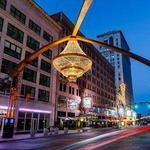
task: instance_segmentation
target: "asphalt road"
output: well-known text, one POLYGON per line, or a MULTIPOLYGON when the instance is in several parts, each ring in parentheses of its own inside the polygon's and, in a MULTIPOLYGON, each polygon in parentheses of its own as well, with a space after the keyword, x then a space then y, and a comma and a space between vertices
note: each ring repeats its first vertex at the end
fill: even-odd
MULTIPOLYGON (((144 133, 134 136, 129 137, 118 141, 113 143, 114 144, 106 145, 100 148, 100 150, 150 150, 150 132, 145 132, 147 133, 144 133)), ((99 148, 98 148, 94 150, 99 150, 99 148)))
POLYGON ((12 142, 0 143, 0 150, 150 150, 150 127, 144 127, 144 128, 124 129, 125 130, 107 129, 101 129, 93 131, 83 133, 79 134, 64 135, 60 135, 47 138, 42 138, 26 140, 16 141, 12 142))

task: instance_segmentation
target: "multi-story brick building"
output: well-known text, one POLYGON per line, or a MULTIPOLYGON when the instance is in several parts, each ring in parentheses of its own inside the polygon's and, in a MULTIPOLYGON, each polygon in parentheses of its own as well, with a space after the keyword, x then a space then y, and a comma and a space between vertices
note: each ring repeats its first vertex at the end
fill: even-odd
MULTIPOLYGON (((32 53, 44 45, 53 41, 59 38, 59 33, 61 29, 56 22, 43 11, 34 1, 30 0, 0 0, 0 73, 1 85, 0 92, 1 90, 0 99, 0 112, 1 116, 5 116, 8 103, 9 95, 3 85, 3 80, 18 63, 31 53, 32 53)), ((58 47, 56 47, 49 50, 36 59, 29 65, 24 70, 20 75, 19 90, 19 95, 17 103, 16 112, 16 123, 17 131, 25 131, 30 130, 31 124, 33 119, 36 125, 38 130, 42 130, 43 128, 54 124, 54 116, 56 93, 56 76, 57 72, 51 65, 52 57, 57 53, 58 47), (24 99, 28 94, 28 102, 24 99)))
MULTIPOLYGON (((84 51, 91 59, 93 63, 91 70, 86 73, 82 77, 77 80, 77 84, 67 83, 67 80, 65 79, 60 75, 59 74, 58 89, 57 95, 66 101, 66 99, 70 100, 70 99, 78 102, 83 100, 86 96, 87 97, 91 98, 93 104, 92 109, 89 110, 84 112, 80 110, 78 104, 77 107, 69 110, 69 113, 72 113, 72 116, 76 117, 77 120, 81 120, 86 122, 88 124, 92 124, 93 121, 100 120, 106 121, 106 116, 107 118, 111 116, 114 111, 115 105, 115 91, 114 72, 113 68, 107 61, 98 51, 93 45, 81 42, 80 41, 80 46, 84 51), (66 87, 64 89, 62 93, 62 85, 66 87), (59 90, 60 87, 61 90, 59 90)), ((74 26, 72 22, 67 18, 63 12, 61 12, 51 16, 61 27, 62 28, 61 37, 68 35, 71 35, 74 26)), ((66 111, 70 107, 67 108, 66 102, 64 102, 64 105, 66 105, 65 109, 59 105, 58 110, 58 118, 64 117, 68 117, 66 111)), ((61 52, 64 48, 66 43, 59 45, 59 51, 61 52)), ((80 31, 79 34, 80 35, 84 36, 80 31)), ((57 100, 59 104, 59 98, 57 100)))

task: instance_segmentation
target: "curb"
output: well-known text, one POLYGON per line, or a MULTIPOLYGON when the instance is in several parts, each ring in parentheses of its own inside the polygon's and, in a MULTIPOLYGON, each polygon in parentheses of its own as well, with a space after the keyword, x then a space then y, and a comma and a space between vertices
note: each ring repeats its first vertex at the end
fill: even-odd
POLYGON ((76 133, 72 133, 64 134, 65 133, 61 134, 53 135, 44 136, 34 137, 32 138, 30 137, 18 139, 9 139, 5 140, 5 139, 1 141, 0 142, 1 143, 11 142, 18 141, 26 140, 31 139, 45 138, 48 138, 58 136, 66 136, 72 134, 82 134, 77 132, 76 133))
MULTIPOLYGON (((85 132, 81 132, 79 133, 78 131, 74 133, 63 134, 65 133, 54 135, 43 136, 35 137, 30 137, 18 139, 9 139, 5 140, 5 139, 1 141, 0 142, 1 143, 11 142, 18 141, 26 140, 33 139, 46 138, 48 138, 58 136, 65 136, 73 134, 82 134, 88 132, 99 130, 100 129, 92 129, 94 130, 90 129, 85 132)), ((105 130, 105 129, 104 128, 104 130, 105 130)))

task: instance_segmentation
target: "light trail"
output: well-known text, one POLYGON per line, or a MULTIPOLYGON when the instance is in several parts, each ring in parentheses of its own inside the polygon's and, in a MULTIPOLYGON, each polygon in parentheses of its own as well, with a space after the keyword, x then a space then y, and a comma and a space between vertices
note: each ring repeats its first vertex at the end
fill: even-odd
POLYGON ((133 130, 129 130, 129 132, 124 134, 112 139, 108 140, 102 142, 97 144, 98 143, 90 144, 89 144, 82 148, 77 149, 80 150, 92 150, 98 148, 99 148, 105 145, 110 144, 117 141, 127 137, 142 133, 143 132, 150 131, 150 127, 145 127, 143 128, 138 128, 133 130))
POLYGON ((116 131, 104 134, 98 136, 85 140, 72 144, 65 147, 60 150, 70 150, 79 148, 90 143, 94 142, 94 141, 102 139, 108 137, 120 134, 129 130, 125 129, 124 130, 116 131))

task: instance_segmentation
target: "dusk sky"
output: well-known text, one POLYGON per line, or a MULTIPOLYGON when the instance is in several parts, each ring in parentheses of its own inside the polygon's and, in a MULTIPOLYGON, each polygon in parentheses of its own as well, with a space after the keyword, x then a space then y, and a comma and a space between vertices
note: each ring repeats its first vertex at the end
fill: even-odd
MULTIPOLYGON (((123 33, 127 41, 132 52, 142 56, 150 60, 150 0, 127 0, 123 1, 119 0, 93 0, 93 3, 89 10, 80 30, 85 36, 96 39, 97 35, 102 33, 114 30, 122 30, 123 33)), ((131 58, 132 72, 132 78, 134 94, 134 100, 139 102, 140 101, 150 101, 150 67, 144 65, 132 59, 131 58)), ((83 0, 35 0, 49 15, 51 15, 57 12, 62 11, 66 14, 73 23, 75 23, 81 7, 83 0)), ((143 112, 147 114, 148 110, 147 106, 139 106, 138 112, 143 112)))

